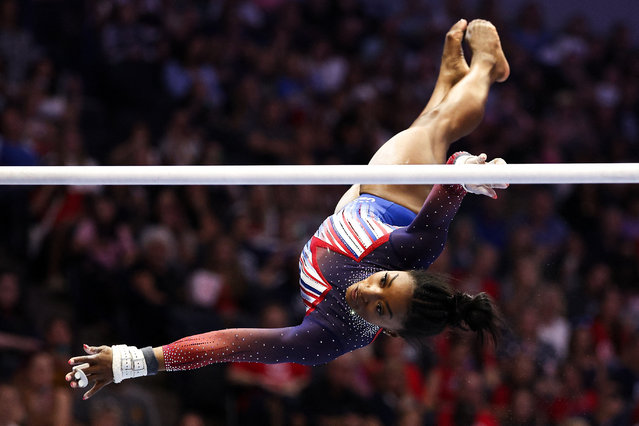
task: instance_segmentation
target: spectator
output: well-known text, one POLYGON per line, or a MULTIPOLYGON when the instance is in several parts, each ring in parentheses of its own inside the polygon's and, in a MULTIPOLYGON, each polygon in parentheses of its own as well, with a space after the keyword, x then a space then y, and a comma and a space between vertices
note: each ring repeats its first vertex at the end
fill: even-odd
POLYGON ((0 349, 0 361, 3 367, 0 371, 3 381, 11 379, 21 365, 22 360, 41 348, 41 341, 37 338, 33 321, 28 308, 27 297, 22 287, 18 274, 12 271, 0 271, 0 349))
POLYGON ((564 364, 561 370, 561 378, 562 386, 559 393, 549 406, 549 418, 556 423, 560 423, 568 418, 579 417, 586 418, 594 413, 597 405, 598 398, 597 394, 594 390, 586 388, 579 372, 574 366, 568 364, 564 364))
MULTIPOLYGON (((251 363, 234 363, 229 366, 228 373, 228 378, 231 384, 238 387, 237 398, 238 412, 242 414, 238 420, 241 424, 254 424, 264 422, 275 424, 287 422, 288 415, 295 407, 296 401, 308 385, 311 377, 311 372, 309 367, 293 363, 273 364, 251 363)), ((284 308, 276 304, 271 304, 262 309, 260 327, 277 328, 289 325, 290 321, 284 308)))
POLYGON ((531 426, 542 425, 541 420, 536 410, 536 404, 535 397, 532 391, 524 388, 521 388, 514 393, 511 405, 508 411, 509 415, 507 419, 503 424, 508 426, 512 425, 523 426, 531 426))
POLYGON ((16 426, 22 424, 25 420, 26 413, 25 412, 25 408, 18 391, 14 385, 4 384, 0 384, 0 425, 7 426, 16 426))
POLYGON ((26 419, 26 424, 41 425, 50 424, 56 426, 70 425, 72 417, 72 405, 71 394, 63 387, 56 385, 54 358, 46 352, 36 352, 30 359, 23 372, 17 379, 17 385, 21 398, 25 405, 26 419))
POLYGON ((26 76, 28 69, 39 55, 39 50, 33 40, 33 35, 20 24, 19 19, 20 9, 19 2, 13 0, 3 1, 1 7, 0 18, 0 57, 4 65, 4 80, 3 85, 8 93, 17 94, 20 90, 26 76))
POLYGON ((485 384, 481 375, 473 371, 469 371, 459 380, 459 396, 453 406, 448 409, 443 409, 438 417, 437 425, 442 425, 449 426, 461 424, 475 424, 489 426, 498 426, 497 420, 488 408, 486 401, 486 392, 484 388, 485 384))
POLYGON ((567 355, 568 345, 569 341, 570 325, 563 315, 565 309, 562 291, 556 286, 547 286, 542 289, 539 299, 540 325, 538 331, 540 341, 551 346, 561 362, 567 355))
POLYGON ((363 366, 359 362, 356 355, 351 353, 338 358, 327 365, 323 375, 319 380, 314 381, 302 395, 301 402, 301 411, 309 425, 337 424, 344 423, 349 420, 353 422, 362 421, 380 421, 374 414, 369 401, 357 390, 355 377, 363 366), (324 402, 320 407, 317 403, 318 399, 324 402))

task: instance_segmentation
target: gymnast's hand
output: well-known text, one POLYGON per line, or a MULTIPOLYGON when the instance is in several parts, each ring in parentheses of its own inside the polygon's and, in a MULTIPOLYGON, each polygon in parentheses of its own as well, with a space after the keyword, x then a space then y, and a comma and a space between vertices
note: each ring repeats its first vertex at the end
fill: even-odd
MULTIPOLYGON (((497 195, 494 189, 504 189, 508 187, 508 184, 464 184, 463 186, 466 191, 471 193, 488 196, 496 200, 497 195)), ((501 158, 496 158, 486 163, 487 155, 483 153, 478 156, 467 154, 469 155, 463 155, 457 158, 454 164, 490 164, 501 165, 507 163, 501 158)))
MULTIPOLYGON (((101 389, 113 381, 112 358, 112 349, 108 346, 100 346, 98 347, 83 345, 85 352, 89 355, 73 357, 68 361, 71 366, 76 368, 81 367, 88 380, 94 382, 93 387, 83 395, 83 399, 88 399, 101 389), (89 364, 84 367, 81 364, 89 364)), ((71 371, 65 375, 66 381, 70 382, 70 387, 75 388, 82 387, 81 374, 77 374, 76 371, 71 371)))

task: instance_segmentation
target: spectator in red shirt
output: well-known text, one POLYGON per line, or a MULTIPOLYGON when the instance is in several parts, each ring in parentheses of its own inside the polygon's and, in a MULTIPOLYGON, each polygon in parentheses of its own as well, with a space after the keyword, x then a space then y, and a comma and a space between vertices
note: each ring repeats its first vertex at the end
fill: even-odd
POLYGON ((486 384, 482 375, 475 371, 468 371, 462 376, 458 382, 458 397, 453 405, 449 406, 441 411, 437 419, 437 425, 442 426, 467 425, 482 426, 498 426, 497 418, 492 414, 486 402, 486 384))
POLYGON ((563 386, 559 393, 549 407, 549 417, 553 422, 558 423, 570 417, 586 417, 592 415, 597 407, 598 399, 597 393, 594 390, 585 388, 582 377, 577 368, 570 364, 563 365, 561 377, 563 386))
MULTIPOLYGON (((237 402, 240 414, 247 416, 240 424, 257 424, 267 418, 273 420, 284 413, 283 408, 294 398, 298 397, 303 389, 308 385, 311 377, 310 367, 294 363, 268 364, 258 363, 237 363, 230 364, 228 371, 228 378, 231 384, 237 385, 238 397, 237 402)), ((282 306, 275 304, 269 304, 263 310, 261 316, 261 326, 269 328, 278 328, 287 326, 289 322, 286 311, 282 306)))

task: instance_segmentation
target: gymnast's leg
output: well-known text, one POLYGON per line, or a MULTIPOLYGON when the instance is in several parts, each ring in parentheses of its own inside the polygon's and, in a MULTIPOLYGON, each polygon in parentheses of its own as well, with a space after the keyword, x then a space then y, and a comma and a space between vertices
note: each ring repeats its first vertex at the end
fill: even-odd
MULTIPOLYGON (((410 127, 394 136, 376 152, 369 164, 444 164, 450 144, 474 130, 483 118, 485 104, 490 86, 494 81, 503 81, 509 76, 509 67, 501 47, 497 31, 491 23, 481 20, 474 20, 466 28, 466 39, 472 52, 472 60, 469 68, 466 72, 460 61, 464 61, 460 52, 464 26, 457 22, 447 35, 442 63, 443 77, 441 71, 442 84, 435 89, 427 107, 410 127), (445 77, 447 72, 456 69, 454 76, 464 75, 446 89, 446 82, 455 81, 445 77)), ((404 206, 416 212, 420 209, 431 187, 430 185, 394 185, 366 184, 359 187, 359 193, 370 193, 404 206)), ((340 201, 339 209, 354 195, 351 189, 340 201)))
MULTIPOLYGON (((463 50, 461 45, 467 25, 466 19, 462 19, 451 27, 446 35, 438 77, 434 88, 430 98, 426 106, 414 123, 410 127, 418 126, 422 119, 432 110, 441 103, 448 93, 448 91, 468 73, 469 67, 464 57, 463 50)), ((349 202, 357 198, 360 194, 360 184, 355 184, 346 192, 337 204, 336 211, 338 211, 349 202)), ((380 162, 375 154, 369 164, 392 164, 394 163, 380 162)))
POLYGON ((469 73, 469 67, 465 59, 462 47, 462 42, 467 25, 466 19, 462 19, 451 27, 446 35, 438 77, 434 88, 428 103, 422 112, 411 126, 418 126, 422 119, 424 117, 444 100, 451 88, 469 73))

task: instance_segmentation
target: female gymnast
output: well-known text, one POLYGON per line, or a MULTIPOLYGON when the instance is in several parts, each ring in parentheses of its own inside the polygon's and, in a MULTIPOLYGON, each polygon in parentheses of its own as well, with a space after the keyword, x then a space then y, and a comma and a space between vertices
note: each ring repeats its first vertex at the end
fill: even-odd
MULTIPOLYGON (((87 355, 73 357, 68 362, 75 368, 65 376, 73 388, 85 386, 89 380, 95 384, 84 395, 85 400, 110 383, 166 371, 195 369, 212 363, 239 361, 269 363, 292 362, 311 365, 325 363, 345 353, 369 345, 381 331, 392 336, 412 337, 437 334, 447 326, 470 328, 482 337, 485 332, 494 336, 497 330, 497 313, 490 299, 483 293, 473 296, 455 291, 440 279, 424 271, 440 254, 445 242, 448 228, 467 191, 496 198, 494 188, 505 188, 507 185, 436 185, 432 186, 398 185, 354 185, 341 199, 334 214, 325 220, 303 250, 299 261, 301 294, 306 307, 306 316, 299 326, 276 329, 225 329, 187 337, 165 346, 140 348, 124 345, 94 347, 83 345, 87 355)), ((505 81, 510 72, 495 27, 487 21, 476 20, 469 23, 461 19, 447 32, 438 79, 431 98, 424 110, 410 127, 394 136, 375 153, 369 164, 443 164, 450 144, 471 132, 482 119, 489 88, 494 81, 505 81), (464 35, 473 56, 469 67, 462 49, 464 35)), ((474 163, 487 165, 485 153, 477 157, 461 151, 448 159, 448 164, 474 163)), ((489 163, 500 164, 504 160, 496 159, 489 163)))

